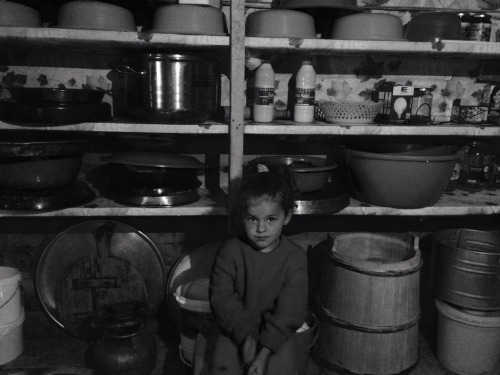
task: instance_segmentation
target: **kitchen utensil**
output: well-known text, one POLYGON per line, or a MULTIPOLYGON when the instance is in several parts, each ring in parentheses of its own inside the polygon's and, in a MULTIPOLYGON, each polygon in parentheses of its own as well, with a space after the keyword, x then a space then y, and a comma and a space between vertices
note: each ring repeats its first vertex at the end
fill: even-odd
MULTIPOLYGON (((101 158, 102 161, 130 166, 154 167, 161 168, 178 168, 199 169, 204 168, 207 166, 196 159, 197 158, 185 155, 172 154, 153 152, 145 152, 133 151, 131 152, 118 152, 111 155, 101 158)), ((142 171, 147 172, 149 170, 143 169, 142 171)), ((134 169, 136 171, 141 171, 141 170, 134 169)))
POLYGON ((340 211, 349 206, 350 200, 346 189, 340 185, 333 183, 326 183, 325 187, 321 190, 313 192, 303 193, 297 194, 294 199, 295 205, 294 214, 316 214, 335 213, 340 211))
POLYGON ((336 163, 332 161, 318 157, 304 156, 262 156, 251 161, 252 164, 269 164, 274 165, 279 164, 288 166, 292 174, 295 184, 295 189, 301 193, 307 193, 322 190, 329 179, 331 171, 337 167, 336 163))
POLYGON ((129 10, 121 6, 99 1, 87 0, 74 0, 62 4, 59 9, 57 23, 57 27, 61 28, 99 30, 120 31, 136 31, 136 27, 133 13, 129 10))
POLYGON ((94 333, 92 323, 97 313, 104 306, 132 300, 144 303, 149 315, 154 313, 163 299, 166 279, 165 266, 158 250, 152 241, 141 232, 125 224, 109 220, 92 220, 77 224, 58 234, 43 251, 38 261, 35 273, 35 289, 44 311, 55 324, 68 333, 80 338, 87 338, 94 333))
POLYGON ((52 126, 93 121, 98 122, 112 120, 111 107, 109 103, 85 104, 76 103, 66 104, 40 103, 28 103, 18 102, 11 100, 0 100, 0 119, 3 121, 20 125, 29 123, 30 126, 46 126, 49 122, 52 126))
POLYGON ((426 144, 424 143, 383 142, 361 143, 357 142, 357 143, 349 145, 349 148, 366 152, 388 154, 393 154, 411 156, 435 156, 456 155, 460 147, 440 145, 435 145, 431 143, 426 144))
POLYGON ((367 203, 386 207, 405 208, 420 208, 433 205, 442 195, 452 175, 454 166, 458 156, 454 154, 449 155, 431 156, 420 155, 416 156, 367 152, 346 148, 346 159, 350 183, 354 197, 359 200, 367 203))
POLYGON ((380 13, 357 13, 339 18, 333 22, 330 38, 333 39, 358 40, 382 40, 393 41, 406 40, 403 36, 403 25, 401 19, 395 15, 380 13))
POLYGON ((12 189, 37 190, 60 187, 68 185, 74 181, 78 175, 80 171, 82 163, 82 154, 77 156, 40 158, 25 158, 17 159, 9 158, 5 160, 0 160, 0 186, 12 189))
POLYGON ((36 87, 7 87, 8 90, 15 101, 22 102, 26 104, 41 103, 65 104, 66 103, 75 104, 79 103, 83 104, 100 103, 103 99, 104 95, 106 92, 102 90, 82 89, 68 89, 36 87))
POLYGON ((356 124, 363 124, 372 123, 376 116, 381 110, 384 103, 380 102, 376 103, 371 101, 355 102, 340 101, 336 102, 330 101, 326 101, 319 104, 321 110, 325 116, 327 122, 335 123, 356 124))
POLYGON ((15 2, 5 1, 0 1, 0 27, 42 27, 42 23, 40 13, 35 9, 31 7, 21 4, 15 2))
POLYGON ((225 20, 223 12, 219 9, 211 6, 206 6, 186 4, 174 4, 161 6, 156 9, 153 17, 152 32, 176 34, 216 35, 228 35, 225 31, 225 20))
POLYGON ((316 34, 314 20, 312 16, 306 13, 298 11, 282 9, 259 10, 247 15, 246 22, 246 36, 253 37, 288 38, 294 38, 307 39, 316 38, 316 34))
POLYGON ((313 8, 331 8, 350 9, 354 9, 358 10, 357 1, 355 0, 279 0, 279 8, 290 9, 313 8))
POLYGON ((432 41, 437 38, 452 40, 462 40, 461 21, 457 13, 449 12, 421 12, 414 16, 405 26, 405 35, 408 40, 413 41, 432 41))
POLYGON ((188 54, 171 54, 147 53, 125 61, 121 64, 114 65, 113 69, 125 75, 125 104, 127 112, 135 118, 150 122, 192 123, 203 122, 215 114, 220 105, 220 71, 217 63, 204 59, 200 56, 188 54))
POLYGON ((13 159, 17 160, 35 158, 45 158, 80 155, 92 147, 92 137, 78 136, 71 134, 49 133, 41 131, 36 131, 32 132, 26 131, 21 132, 3 133, 0 139, 0 160, 13 159))
POLYGON ((73 183, 62 187, 56 188, 37 190, 29 190, 0 188, 0 209, 14 211, 27 211, 42 212, 58 210, 83 205, 92 201, 96 196, 95 192, 90 188, 88 184, 82 181, 77 180, 73 183))
POLYGON ((150 375, 156 367, 157 349, 156 340, 152 333, 147 330, 147 321, 145 313, 141 311, 142 304, 134 301, 126 301, 121 303, 116 303, 105 306, 96 314, 96 318, 93 325, 96 331, 97 339, 89 343, 85 356, 87 366, 102 374, 125 375, 150 375))

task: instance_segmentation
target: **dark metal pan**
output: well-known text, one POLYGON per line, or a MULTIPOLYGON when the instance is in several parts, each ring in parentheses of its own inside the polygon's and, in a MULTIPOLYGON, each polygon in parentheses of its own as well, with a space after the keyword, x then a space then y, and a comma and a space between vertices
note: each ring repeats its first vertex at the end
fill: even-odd
POLYGON ((70 104, 80 103, 91 104, 99 103, 103 100, 104 94, 107 92, 103 90, 85 89, 72 89, 50 88, 34 87, 30 88, 24 87, 10 87, 9 90, 13 99, 18 102, 29 103, 29 104, 38 103, 70 104))

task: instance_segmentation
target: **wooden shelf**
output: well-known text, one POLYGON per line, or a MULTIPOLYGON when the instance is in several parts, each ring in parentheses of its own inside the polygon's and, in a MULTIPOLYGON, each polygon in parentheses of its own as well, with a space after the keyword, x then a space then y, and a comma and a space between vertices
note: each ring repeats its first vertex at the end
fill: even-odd
POLYGON ((318 54, 338 55, 357 54, 386 54, 417 55, 432 55, 436 57, 454 57, 459 56, 470 59, 491 58, 496 58, 500 57, 500 43, 471 41, 443 40, 441 44, 437 44, 429 42, 393 41, 345 40, 317 39, 261 38, 263 37, 247 37, 245 41, 246 45, 249 50, 280 52, 304 52, 318 54))
POLYGON ((164 207, 140 207, 126 206, 105 198, 99 196, 90 203, 80 206, 53 211, 18 211, 0 210, 0 217, 66 217, 75 216, 79 217, 126 216, 208 216, 227 215, 225 199, 223 195, 214 199, 211 193, 206 188, 198 188, 200 199, 196 202, 180 206, 164 207))
POLYGON ((349 124, 332 124, 317 121, 312 123, 304 124, 295 123, 290 121, 277 121, 272 123, 260 123, 248 122, 244 132, 248 134, 287 135, 363 135, 386 136, 403 136, 407 135, 416 136, 459 136, 482 137, 500 136, 500 126, 464 124, 449 123, 438 125, 396 125, 376 124, 357 125, 349 124))
POLYGON ((164 49, 166 45, 173 47, 215 48, 229 48, 229 36, 190 35, 170 34, 147 32, 132 32, 70 29, 52 28, 1 27, 0 32, 0 45, 9 43, 27 46, 35 45, 39 47, 56 47, 74 50, 78 50, 91 48, 96 51, 114 52, 124 50, 134 51, 141 50, 151 51, 164 49))
POLYGON ((128 133, 151 133, 174 134, 228 134, 228 125, 221 123, 210 121, 200 124, 156 124, 144 123, 122 122, 118 121, 114 122, 90 122, 64 125, 54 124, 47 126, 41 126, 41 124, 13 124, 0 121, 0 130, 30 130, 59 131, 105 132, 128 133))
POLYGON ((443 194, 436 204, 431 206, 417 209, 400 209, 368 205, 351 198, 350 206, 337 213, 343 215, 359 215, 412 216, 440 216, 444 217, 449 216, 476 215, 493 215, 500 214, 500 190, 484 190, 480 192, 472 193, 457 189, 452 192, 443 194))
MULTIPOLYGON (((0 210, 0 217, 67 217, 76 216, 81 217, 126 216, 224 216, 228 214, 225 193, 215 198, 204 188, 199 188, 200 200, 196 202, 180 206, 168 207, 135 207, 123 205, 102 197, 98 197, 93 201, 83 206, 73 207, 55 211, 37 212, 0 210)), ((437 203, 431 206, 417 209, 404 209, 376 206, 363 203, 351 198, 350 206, 332 215, 369 216, 438 216, 442 217, 468 215, 495 215, 500 214, 500 190, 484 190, 480 192, 472 193, 456 189, 452 192, 443 194, 437 203)), ((296 215, 310 215, 306 213, 296 215)), ((332 214, 319 214, 323 216, 332 214)))
MULTIPOLYGON (((383 124, 332 124, 320 121, 306 124, 301 124, 290 121, 279 120, 271 123, 263 123, 247 122, 244 129, 245 134, 264 135, 336 135, 355 136, 359 135, 382 136, 455 136, 478 137, 491 137, 500 136, 500 126, 450 123, 435 125, 401 125, 393 124, 389 125, 383 124)), ((228 124, 211 121, 199 124, 158 124, 123 122, 119 121, 111 122, 90 122, 74 124, 41 126, 40 124, 12 124, 0 121, 0 130, 19 130, 68 131, 114 133, 144 133, 200 135, 221 134, 228 134, 229 128, 228 124)))

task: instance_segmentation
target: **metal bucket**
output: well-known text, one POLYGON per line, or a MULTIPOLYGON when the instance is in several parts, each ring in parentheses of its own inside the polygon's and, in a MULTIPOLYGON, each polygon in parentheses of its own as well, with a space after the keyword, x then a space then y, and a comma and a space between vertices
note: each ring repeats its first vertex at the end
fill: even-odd
POLYGON ((126 111, 135 118, 148 122, 193 123, 206 121, 215 113, 220 105, 220 81, 221 77, 218 64, 207 60, 195 55, 178 54, 145 53, 122 64, 114 66, 114 70, 125 74, 125 101, 126 111))
POLYGON ((431 264, 431 275, 430 280, 431 288, 437 298, 454 305, 468 309, 477 310, 500 310, 500 233, 491 231, 484 231, 464 229, 445 230, 434 233, 433 238, 433 250, 431 264))

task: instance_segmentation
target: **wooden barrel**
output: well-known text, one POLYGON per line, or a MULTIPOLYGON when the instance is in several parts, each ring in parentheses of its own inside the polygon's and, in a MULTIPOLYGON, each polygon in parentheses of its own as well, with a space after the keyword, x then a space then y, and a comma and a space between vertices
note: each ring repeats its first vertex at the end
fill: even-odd
POLYGON ((420 270, 422 263, 417 239, 409 234, 399 235, 368 233, 349 233, 337 235, 333 240, 333 247, 327 248, 322 270, 317 305, 317 312, 320 323, 320 330, 314 354, 319 363, 326 369, 335 370, 344 370, 358 374, 397 374, 415 365, 418 359, 418 324, 420 317, 419 296, 420 270))

